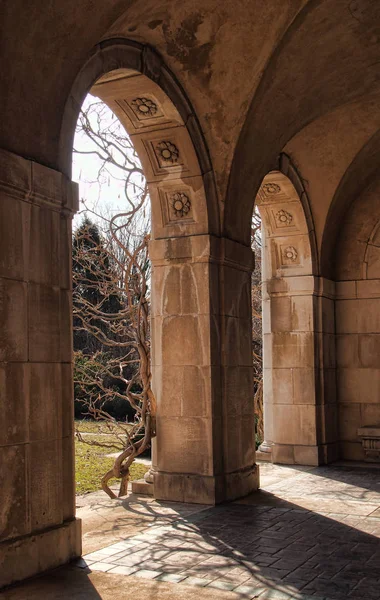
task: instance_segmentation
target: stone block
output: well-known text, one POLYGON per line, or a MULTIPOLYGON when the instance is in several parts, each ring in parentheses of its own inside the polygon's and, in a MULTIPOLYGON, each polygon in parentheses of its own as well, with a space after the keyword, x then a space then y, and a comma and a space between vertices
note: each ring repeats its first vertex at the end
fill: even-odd
MULTIPOLYGON (((320 369, 319 372, 320 377, 320 381, 323 381, 323 400, 321 397, 320 400, 327 404, 332 404, 336 403, 337 399, 337 370, 332 368, 327 368, 325 369, 320 369)), ((317 394, 317 400, 319 399, 317 394)))
POLYGON ((296 333, 273 333, 271 338, 272 352, 272 366, 278 368, 301 367, 314 367, 315 358, 314 355, 314 337, 313 333, 307 332, 298 332, 296 333))
POLYGON ((310 332, 314 330, 314 317, 315 307, 314 309, 315 300, 314 296, 306 296, 299 295, 291 297, 291 326, 290 331, 295 331, 310 332))
MULTIPOLYGON (((225 426, 226 428, 224 440, 224 467, 227 472, 232 472, 237 470, 243 465, 243 443, 244 443, 242 427, 243 419, 240 417, 235 417, 230 419, 229 419, 225 426)), ((252 440, 254 436, 254 424, 252 430, 252 440)))
POLYGON ((7 151, 0 149, 0 182, 4 183, 5 185, 20 191, 20 196, 23 192, 26 195, 31 188, 31 162, 22 157, 7 151))
POLYGON ((64 182, 62 173, 47 167, 39 163, 31 161, 32 177, 32 187, 33 191, 37 196, 41 196, 50 200, 59 205, 63 203, 64 194, 63 190, 64 182))
POLYGON ((62 516, 64 521, 72 519, 75 517, 75 495, 76 491, 75 480, 74 441, 74 437, 71 435, 62 439, 62 495, 61 499, 62 507, 62 516))
POLYGON ((239 317, 240 318, 247 319, 251 317, 251 276, 250 272, 244 271, 226 266, 221 266, 222 276, 223 314, 227 316, 239 317))
MULTIPOLYGON (((225 316, 223 318, 224 336, 224 342, 222 360, 224 365, 233 366, 244 366, 248 367, 252 365, 252 324, 251 319, 243 319, 225 316)), ((217 324, 215 328, 217 330, 217 324)))
POLYGON ((292 331, 292 305, 291 298, 286 296, 281 297, 277 297, 273 296, 270 301, 271 327, 271 332, 288 332, 292 331))
POLYGON ((29 439, 29 365, 22 363, 0 363, 0 411, 2 424, 0 430, 0 446, 27 442, 29 439))
MULTIPOLYGON (((362 427, 375 426, 380 427, 380 403, 379 402, 375 403, 366 404, 364 402, 361 406, 361 423, 362 427)), ((380 372, 379 375, 380 378, 380 372)))
POLYGON ((365 280, 357 281, 357 294, 358 298, 380 298, 380 279, 369 279, 365 280))
POLYGON ((337 333, 369 333, 380 332, 380 298, 371 298, 369 299, 345 300, 340 300, 336 302, 336 323, 337 333))
POLYGON ((366 459, 365 455, 364 450, 360 441, 353 442, 342 440, 340 443, 340 453, 341 459, 356 461, 365 461, 366 459))
POLYGON ((323 363, 326 368, 336 368, 336 343, 334 334, 325 333, 321 333, 319 339, 322 344, 323 350, 323 363))
POLYGON ((10 541, 3 544, 0 560, 0 588, 70 562, 81 555, 81 520, 71 520, 56 528, 50 529, 40 533, 24 537, 16 541, 10 541))
POLYGON ((335 303, 332 299, 323 297, 321 298, 322 312, 322 331, 326 333, 335 334, 335 303))
POLYGON ((367 368, 380 368, 380 330, 379 333, 363 334, 359 334, 358 339, 358 344, 359 360, 360 366, 367 368))
POLYGON ((7 279, 0 279, 0 361, 11 362, 20 361, 22 362, 27 360, 28 339, 27 336, 27 287, 25 283, 18 281, 14 281, 7 279))
POLYGON ((331 444, 337 442, 339 439, 338 425, 339 427, 338 418, 338 404, 322 404, 317 406, 317 414, 319 426, 320 431, 319 436, 323 443, 327 443, 331 444))
POLYGON ((217 501, 216 479, 212 476, 207 476, 167 472, 167 473, 159 471, 155 474, 154 481, 154 495, 156 500, 167 500, 181 502, 188 502, 198 504, 215 504, 217 501))
MULTIPOLYGON (((28 308, 29 306, 29 360, 37 362, 59 362, 61 353, 60 344, 61 340, 60 303, 60 290, 57 288, 53 288, 31 283, 29 287, 28 308)), ((73 325, 68 326, 68 335, 73 325)))
POLYGON ((154 496, 154 485, 151 483, 146 482, 144 479, 138 479, 140 480, 136 480, 132 481, 132 493, 138 495, 150 496, 154 496))
POLYGON ((317 466, 320 464, 320 451, 318 446, 302 446, 294 445, 294 464, 304 465, 317 466))
POLYGON ((205 475, 213 472, 213 448, 212 425, 211 419, 191 417, 162 417, 158 416, 157 423, 157 446, 158 468, 163 471, 185 473, 197 473, 205 475))
POLYGON ((61 365, 56 363, 30 363, 30 391, 29 389, 30 398, 29 433, 30 441, 56 440, 62 436, 62 409, 61 392, 62 388, 61 373, 61 365))
POLYGON ((72 275, 71 271, 72 251, 72 217, 62 214, 60 216, 60 239, 59 282, 59 286, 63 289, 72 290, 72 275))
POLYGON ((293 404, 316 404, 316 373, 314 368, 292 368, 293 388, 293 404))
POLYGON ((229 367, 224 367, 225 403, 226 408, 225 413, 229 419, 237 415, 243 415, 250 416, 254 413, 253 384, 253 375, 251 367, 229 367))
POLYGON ((343 299, 356 298, 357 296, 356 285, 357 281, 337 281, 335 288, 335 294, 337 299, 343 299))
POLYGON ((337 387, 340 401, 346 403, 377 403, 380 395, 380 369, 352 368, 341 368, 337 370, 337 387))
POLYGON ((339 429, 340 439, 343 441, 350 441, 357 442, 357 433, 358 427, 362 426, 361 413, 361 405, 358 403, 351 403, 349 404, 341 402, 339 405, 339 429))
POLYGON ((61 440, 54 440, 56 441, 32 442, 29 447, 30 481, 30 486, 33 493, 30 498, 31 522, 32 531, 37 531, 52 526, 61 524, 63 519, 62 492, 62 445, 61 440))
MULTIPOLYGON (((1 448, 0 471, 0 537, 2 541, 12 538, 16 538, 27 534, 30 530, 30 518, 28 506, 29 501, 28 484, 28 463, 26 453, 26 445, 21 445, 8 446, 1 448)), ((1 572, 1 552, 0 554, 0 574, 1 572)))
POLYGON ((336 336, 336 358, 338 367, 360 367, 359 352, 359 334, 343 334, 336 336))
MULTIPOLYGON (((60 213, 46 207, 32 206, 30 217, 29 253, 28 272, 28 280, 37 283, 54 286, 58 286, 60 282, 61 261, 60 250, 60 213)), ((70 265, 66 265, 67 270, 70 265)))
POLYGON ((272 400, 274 404, 293 404, 294 399, 293 394, 293 376, 292 369, 279 369, 273 368, 273 369, 264 369, 264 391, 265 397, 271 396, 272 400), (271 386, 270 383, 270 378, 271 380, 271 386))
POLYGON ((60 337, 60 347, 59 360, 63 362, 71 363, 73 359, 73 336, 72 313, 72 293, 68 290, 60 290, 59 308, 60 312, 60 329, 59 333, 60 337))
POLYGON ((272 462, 275 464, 294 464, 294 449, 293 445, 285 445, 276 443, 272 448, 272 462))
POLYGON ((275 444, 296 445, 316 445, 316 413, 315 406, 309 405, 285 405, 277 404, 273 406, 273 441, 275 444))
POLYGON ((211 385, 212 370, 218 367, 200 367, 192 365, 184 366, 165 366, 153 367, 152 372, 153 388, 158 403, 160 416, 178 416, 176 417, 185 416, 208 417, 214 414, 213 407, 215 406, 211 393, 215 393, 211 385))
POLYGON ((30 206, 23 201, 8 197, 3 191, 0 195, 0 277, 5 277, 11 279, 25 279, 25 272, 28 259, 27 248, 27 239, 29 227, 28 218, 30 206))
POLYGON ((219 358, 219 339, 218 324, 216 320, 209 316, 203 315, 182 315, 180 316, 173 316, 162 319, 162 332, 159 331, 160 323, 160 317, 156 317, 154 321, 154 364, 179 365, 193 365, 204 366, 210 364, 218 364, 219 358))
POLYGON ((74 405, 73 382, 72 364, 61 364, 61 386, 62 408, 62 436, 65 437, 70 436, 74 428, 74 405))

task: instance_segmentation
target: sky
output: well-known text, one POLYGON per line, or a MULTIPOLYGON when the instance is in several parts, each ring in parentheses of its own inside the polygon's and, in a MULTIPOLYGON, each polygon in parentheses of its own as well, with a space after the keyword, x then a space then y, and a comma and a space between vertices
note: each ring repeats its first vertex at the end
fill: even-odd
MULTIPOLYGON (((80 208, 73 221, 73 231, 79 226, 84 216, 88 215, 91 219, 102 226, 107 226, 101 216, 109 217, 126 210, 127 203, 124 190, 126 175, 123 169, 107 164, 104 168, 104 162, 95 152, 100 150, 95 143, 77 126, 74 142, 74 148, 82 153, 73 152, 73 168, 72 177, 79 185, 80 208)), ((107 136, 116 136, 125 152, 140 168, 142 166, 134 153, 130 140, 124 129, 108 107, 97 99, 89 94, 83 104, 83 110, 89 109, 90 121, 94 130, 104 130, 107 136), (94 103, 102 105, 99 117, 93 109, 94 103)), ((145 181, 139 175, 134 177, 132 183, 128 187, 128 193, 131 198, 138 199, 141 186, 145 181)), ((116 149, 112 152, 116 162, 125 163, 125 157, 116 149)), ((149 202, 146 208, 149 212, 149 202)))

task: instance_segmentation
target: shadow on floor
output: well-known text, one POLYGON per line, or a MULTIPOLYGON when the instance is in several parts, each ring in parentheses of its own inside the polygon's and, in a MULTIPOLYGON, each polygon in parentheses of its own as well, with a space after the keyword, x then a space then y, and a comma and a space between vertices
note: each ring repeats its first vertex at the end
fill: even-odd
MULTIPOLYGON (((178 516, 176 520, 165 520, 162 514, 171 503, 150 503, 149 514, 158 516, 156 524, 138 535, 125 540, 132 545, 119 551, 113 547, 100 557, 93 557, 99 566, 99 561, 120 568, 154 571, 160 576, 174 575, 185 578, 181 583, 191 583, 192 578, 202 579, 210 585, 220 584, 220 588, 252 593, 255 587, 258 596, 272 590, 282 591, 292 598, 321 598, 361 600, 366 599, 380 600, 380 519, 358 514, 321 514, 305 508, 267 491, 260 491, 239 502, 201 509, 178 516)), ((139 518, 140 508, 138 503, 125 500, 122 505, 139 518)), ((329 512, 334 513, 334 502, 329 512)), ((147 509, 144 503, 143 508, 145 514, 147 509)))

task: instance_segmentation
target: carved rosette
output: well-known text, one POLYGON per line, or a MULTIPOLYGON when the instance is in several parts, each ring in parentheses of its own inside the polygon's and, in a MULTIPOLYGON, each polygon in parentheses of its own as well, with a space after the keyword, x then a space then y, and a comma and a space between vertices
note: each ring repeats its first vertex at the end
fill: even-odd
POLYGON ((139 97, 131 101, 130 105, 133 111, 139 119, 150 118, 156 115, 158 109, 157 104, 148 98, 144 97, 139 97))
POLYGON ((296 261, 298 257, 298 253, 296 249, 292 246, 289 246, 283 249, 283 257, 284 261, 288 262, 288 261, 292 262, 296 262, 296 261))
POLYGON ((277 212, 275 216, 276 220, 276 224, 281 227, 290 226, 293 220, 293 218, 292 214, 282 209, 277 212))
POLYGON ((178 162, 179 158, 179 151, 176 145, 169 141, 164 140, 158 143, 155 147, 155 151, 159 164, 163 167, 167 166, 174 165, 178 162))
POLYGON ((176 217, 178 218, 182 218, 186 217, 189 213, 191 208, 191 202, 189 197, 185 193, 181 192, 177 192, 172 194, 170 199, 170 203, 176 217))
POLYGON ((275 183, 271 182, 270 182, 263 185, 262 188, 266 195, 273 195, 277 194, 281 192, 281 189, 279 185, 275 183))

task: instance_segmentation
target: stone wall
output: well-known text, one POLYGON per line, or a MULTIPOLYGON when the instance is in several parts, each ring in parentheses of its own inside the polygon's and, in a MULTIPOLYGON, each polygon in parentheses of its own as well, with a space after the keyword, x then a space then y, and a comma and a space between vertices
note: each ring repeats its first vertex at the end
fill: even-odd
POLYGON ((378 182, 365 190, 352 206, 344 223, 337 251, 337 275, 340 280, 336 285, 337 361, 338 366, 337 377, 339 400, 339 419, 342 457, 351 460, 371 460, 375 458, 364 451, 358 430, 362 427, 380 427, 380 210, 378 197, 379 187, 378 182))
POLYGON ((80 523, 75 521, 73 435, 71 308, 71 215, 77 204, 77 187, 57 172, 2 150, 0 157, 0 410, 1 418, 0 447, 0 586, 58 565, 81 553, 80 523))

